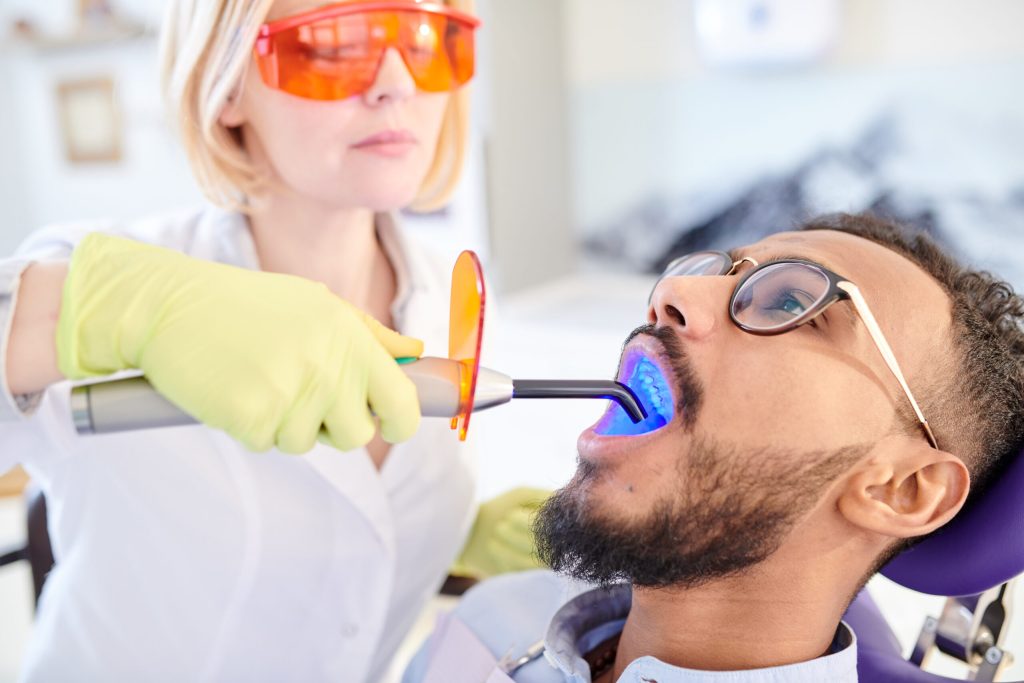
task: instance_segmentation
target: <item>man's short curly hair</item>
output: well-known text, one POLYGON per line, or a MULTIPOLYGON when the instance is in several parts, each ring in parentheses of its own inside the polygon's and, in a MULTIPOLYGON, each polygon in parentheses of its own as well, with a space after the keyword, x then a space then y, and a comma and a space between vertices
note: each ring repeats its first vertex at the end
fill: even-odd
POLYGON ((832 230, 852 234, 875 242, 909 259, 936 280, 950 297, 952 304, 953 338, 951 363, 935 363, 936 376, 926 379, 920 397, 924 413, 929 416, 938 441, 963 460, 971 474, 972 486, 968 504, 984 490, 1017 452, 1024 441, 1024 301, 1009 284, 988 273, 963 266, 941 248, 926 233, 909 229, 889 220, 869 214, 832 214, 812 220, 801 227, 805 230, 832 230))

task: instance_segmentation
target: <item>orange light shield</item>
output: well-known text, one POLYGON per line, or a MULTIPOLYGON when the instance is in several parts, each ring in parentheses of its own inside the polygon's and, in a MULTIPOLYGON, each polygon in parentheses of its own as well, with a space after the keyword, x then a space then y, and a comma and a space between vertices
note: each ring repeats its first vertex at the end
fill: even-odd
POLYGON ((449 337, 449 359, 458 361, 464 366, 461 374, 459 414, 452 420, 452 429, 459 430, 459 440, 465 440, 474 404, 483 331, 486 296, 482 267, 476 253, 467 250, 460 254, 453 269, 452 280, 449 337))

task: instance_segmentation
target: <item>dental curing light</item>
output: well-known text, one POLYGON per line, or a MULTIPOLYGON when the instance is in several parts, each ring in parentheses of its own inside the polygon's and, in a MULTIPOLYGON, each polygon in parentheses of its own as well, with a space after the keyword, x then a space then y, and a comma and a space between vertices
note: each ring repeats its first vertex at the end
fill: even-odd
MULTIPOLYGON (((79 434, 95 434, 191 424, 197 421, 157 392, 143 376, 76 386, 71 391, 71 406, 74 425, 79 434)), ((618 382, 601 380, 515 380, 504 374, 485 368, 479 368, 476 379, 473 412, 504 404, 514 399, 553 399, 580 398, 613 400, 624 419, 640 423, 649 418, 641 402, 630 388, 618 382)), ((463 404, 462 388, 466 386, 467 366, 462 362, 449 359, 427 357, 402 364, 401 368, 416 386, 423 417, 455 418, 462 414, 463 404)))

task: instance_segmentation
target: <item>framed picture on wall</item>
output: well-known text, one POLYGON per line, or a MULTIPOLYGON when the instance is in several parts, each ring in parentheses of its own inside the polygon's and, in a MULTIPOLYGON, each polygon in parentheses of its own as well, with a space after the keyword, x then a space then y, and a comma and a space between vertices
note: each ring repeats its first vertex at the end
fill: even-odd
POLYGON ((58 84, 58 108, 66 159, 72 163, 118 162, 121 158, 121 125, 113 79, 105 78, 67 81, 58 84))

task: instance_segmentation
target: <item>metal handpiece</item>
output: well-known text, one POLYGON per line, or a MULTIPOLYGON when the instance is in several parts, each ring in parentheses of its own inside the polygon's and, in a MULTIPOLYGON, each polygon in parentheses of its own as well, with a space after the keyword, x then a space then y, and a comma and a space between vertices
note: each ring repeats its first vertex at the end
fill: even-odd
MULTIPOLYGON (((76 430, 81 434, 95 434, 194 424, 196 420, 158 393, 146 379, 141 377, 104 381, 73 387, 71 395, 71 410, 76 430)), ((461 374, 466 371, 463 364, 443 358, 425 357, 400 367, 416 386, 422 416, 451 418, 459 413, 461 374)), ((509 376, 481 367, 478 377, 475 410, 481 410, 508 402, 513 398, 513 381, 509 376)))

